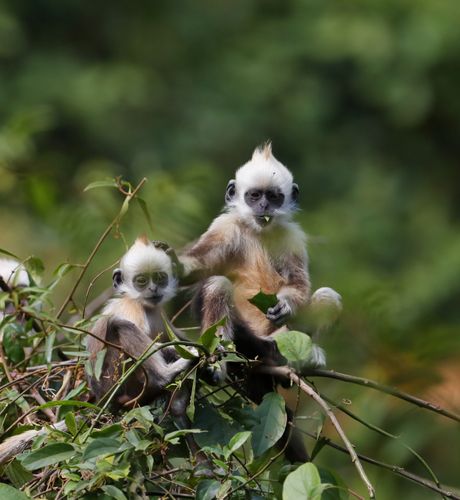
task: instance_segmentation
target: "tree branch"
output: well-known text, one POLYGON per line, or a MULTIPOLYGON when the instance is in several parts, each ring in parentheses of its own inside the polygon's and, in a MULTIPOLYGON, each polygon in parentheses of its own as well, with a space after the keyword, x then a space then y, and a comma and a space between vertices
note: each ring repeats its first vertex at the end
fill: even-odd
MULTIPOLYGON (((370 457, 358 453, 358 457, 363 461, 368 463, 388 470, 404 478, 414 482, 434 491, 450 499, 460 500, 460 495, 456 492, 439 487, 433 482, 405 470, 404 468, 376 460, 370 457)), ((328 438, 324 437, 324 441, 326 445, 336 449, 344 453, 348 453, 347 449, 328 438)), ((315 434, 309 432, 296 427, 300 432, 316 440, 317 438, 315 434)))
POLYGON ((259 370, 272 375, 289 378, 294 383, 299 386, 301 390, 313 399, 321 407, 323 411, 329 418, 343 442, 357 471, 368 491, 369 497, 371 499, 375 498, 375 491, 365 472, 353 446, 350 442, 333 412, 324 399, 310 386, 304 381, 288 366, 272 367, 263 366, 259 370))
POLYGON ((320 369, 309 369, 302 372, 302 376, 315 377, 323 377, 336 379, 374 389, 384 393, 388 394, 417 406, 442 415, 455 421, 460 422, 460 415, 448 410, 444 409, 439 406, 388 386, 379 383, 372 380, 330 370, 320 369))

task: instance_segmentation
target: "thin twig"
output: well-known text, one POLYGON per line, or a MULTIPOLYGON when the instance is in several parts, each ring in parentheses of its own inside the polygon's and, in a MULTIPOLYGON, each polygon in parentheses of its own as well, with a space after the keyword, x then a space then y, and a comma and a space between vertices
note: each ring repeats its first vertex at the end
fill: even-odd
MULTIPOLYGON (((119 222, 123 214, 123 206, 119 212, 102 234, 87 259, 83 265, 82 269, 69 293, 57 313, 56 318, 59 319, 65 310, 68 304, 72 299, 73 295, 77 289, 93 259, 104 241, 113 229, 119 222)), ((140 182, 130 194, 126 194, 125 201, 133 199, 147 180, 145 177, 140 182)))
POLYGON ((375 498, 375 491, 365 472, 353 446, 348 439, 335 415, 324 399, 309 385, 300 378, 292 369, 287 366, 282 366, 278 367, 261 367, 260 370, 266 373, 277 376, 289 378, 294 383, 299 386, 301 390, 313 399, 322 409, 329 418, 343 442, 358 473, 364 483, 365 484, 371 499, 375 498))
POLYGON ((389 432, 377 426, 366 421, 349 410, 346 406, 337 403, 322 393, 319 393, 321 397, 354 420, 377 433, 395 440, 401 444, 406 449, 418 460, 431 476, 437 486, 441 488, 441 484, 438 478, 432 469, 423 457, 415 450, 404 442, 400 437, 389 432))
POLYGON ((455 421, 460 422, 460 415, 448 410, 442 408, 438 405, 432 403, 421 399, 404 392, 366 378, 363 378, 330 370, 320 369, 309 369, 301 373, 303 376, 314 377, 322 377, 331 378, 371 388, 384 393, 388 394, 417 406, 442 415, 455 421))
MULTIPOLYGON (((434 491, 450 499, 460 500, 460 493, 459 493, 439 487, 433 482, 427 479, 421 477, 411 472, 406 471, 403 467, 397 466, 376 460, 370 457, 358 453, 358 457, 363 461, 368 463, 388 470, 402 477, 434 491)), ((347 449, 328 438, 324 437, 324 442, 326 445, 336 449, 344 453, 348 453, 347 449)), ((314 434, 296 427, 300 432, 316 440, 317 440, 317 436, 314 434)))
POLYGON ((170 321, 172 325, 175 321, 192 303, 192 300, 190 300, 182 306, 175 314, 170 321))

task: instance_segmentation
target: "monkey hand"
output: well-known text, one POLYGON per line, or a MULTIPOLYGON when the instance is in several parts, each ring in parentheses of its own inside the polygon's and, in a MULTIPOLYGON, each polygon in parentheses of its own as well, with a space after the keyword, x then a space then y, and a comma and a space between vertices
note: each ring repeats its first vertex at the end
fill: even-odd
POLYGON ((155 247, 162 250, 170 257, 172 266, 173 273, 176 278, 182 277, 184 273, 184 269, 183 265, 179 260, 175 251, 168 243, 158 240, 153 240, 152 242, 155 247))
POLYGON ((277 303, 275 306, 268 308, 266 318, 278 325, 281 325, 285 323, 287 319, 292 313, 292 309, 287 300, 283 298, 279 298, 277 303))

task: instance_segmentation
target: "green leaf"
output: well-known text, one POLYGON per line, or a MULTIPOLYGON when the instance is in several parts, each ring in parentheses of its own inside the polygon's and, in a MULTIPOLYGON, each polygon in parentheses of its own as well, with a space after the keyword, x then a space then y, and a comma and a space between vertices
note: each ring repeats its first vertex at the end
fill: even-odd
MULTIPOLYGON (((194 355, 184 347, 180 345, 174 345, 174 347, 177 352, 182 358, 190 360, 196 359, 196 356, 194 355)), ((164 324, 168 336, 171 341, 174 342, 179 340, 172 329, 168 322, 166 318, 164 320, 164 324)))
POLYGON ((190 396, 189 403, 186 409, 186 414, 190 421, 192 422, 194 421, 195 413, 195 403, 196 383, 197 373, 198 372, 194 371, 191 377, 192 379, 192 386, 190 396))
POLYGON ((24 262, 25 267, 35 281, 40 280, 43 275, 45 268, 42 260, 34 256, 29 256, 24 262))
POLYGON ((22 487, 25 484, 33 478, 32 472, 26 470, 20 462, 16 458, 6 466, 4 470, 8 478, 13 485, 18 488, 22 487))
POLYGON ((194 423, 195 427, 207 431, 196 435, 195 440, 200 447, 209 446, 215 446, 216 443, 228 443, 235 434, 243 430, 241 425, 237 421, 224 418, 214 407, 205 400, 196 404, 196 411, 194 423))
POLYGON ((179 437, 189 434, 196 434, 204 432, 206 432, 199 429, 182 429, 168 433, 164 436, 164 441, 169 442, 173 444, 178 444, 179 442, 179 437))
POLYGON ((75 417, 73 413, 72 412, 68 412, 65 417, 65 422, 68 430, 74 437, 77 433, 78 429, 75 417))
POLYGON ((131 196, 126 196, 126 197, 124 200, 120 210, 119 215, 121 217, 126 214, 127 210, 128 211, 130 200, 131 202, 131 196))
POLYGON ((0 253, 6 255, 15 259, 19 261, 22 260, 14 254, 4 249, 0 248, 0 253))
POLYGON ((283 500, 297 500, 303 498, 310 500, 321 500, 321 493, 328 485, 322 485, 318 470, 314 464, 310 462, 302 465, 288 475, 283 485, 283 500))
POLYGON ((122 444, 119 440, 112 438, 98 438, 91 441, 84 451, 83 455, 83 459, 86 460, 103 455, 110 454, 114 454, 120 451, 122 444))
POLYGON ((225 452, 225 458, 228 459, 230 455, 236 451, 238 449, 248 440, 251 435, 251 431, 244 431, 236 434, 232 437, 227 446, 225 452))
POLYGON ((210 353, 214 352, 220 341, 220 338, 216 335, 219 328, 225 326, 228 317, 224 317, 204 331, 198 340, 202 345, 208 349, 210 353))
POLYGON ((14 363, 18 363, 24 360, 25 356, 23 346, 20 337, 24 332, 21 326, 17 324, 11 324, 6 327, 4 332, 3 339, 3 345, 5 353, 7 357, 10 361, 14 363))
POLYGON ((196 491, 196 497, 195 495, 196 500, 214 500, 221 486, 220 482, 211 479, 207 479, 199 482, 196 491))
POLYGON ((112 179, 108 180, 100 181, 97 181, 93 182, 86 186, 83 191, 84 192, 88 191, 92 189, 103 187, 118 187, 116 182, 112 179))
POLYGON ((116 423, 109 426, 101 428, 103 429, 93 431, 90 435, 90 437, 95 438, 100 438, 104 437, 105 438, 110 437, 112 438, 118 436, 122 433, 123 429, 122 425, 118 423, 116 423))
POLYGON ((127 500, 127 498, 121 490, 116 487, 112 485, 107 485, 102 487, 102 489, 105 493, 111 497, 116 499, 117 500, 127 500))
POLYGON ((146 203, 145 200, 139 197, 136 197, 136 201, 137 201, 147 221, 149 227, 153 235, 154 231, 155 233, 151 217, 146 203))
POLYGON ((264 294, 261 289, 258 294, 247 300, 254 305, 265 314, 270 307, 274 307, 278 302, 278 297, 274 294, 264 294))
POLYGON ((297 331, 280 332, 274 337, 280 352, 289 362, 302 363, 310 358, 312 346, 312 340, 307 334, 297 331))
POLYGON ((322 494, 321 500, 349 500, 350 497, 348 493, 348 489, 346 484, 340 476, 334 471, 321 467, 318 468, 322 484, 328 484, 329 488, 322 494))
POLYGON ((272 392, 265 395, 262 402, 256 410, 255 413, 259 420, 252 430, 252 442, 254 454, 256 457, 261 455, 278 441, 283 434, 287 423, 287 418, 284 399, 278 394, 272 392))
POLYGON ((100 407, 91 403, 83 401, 73 400, 60 400, 58 401, 50 401, 39 406, 37 409, 38 410, 54 407, 67 406, 76 406, 90 408, 96 410, 100 410, 100 407))
POLYGON ((47 466, 56 464, 62 461, 72 457, 75 453, 73 446, 67 443, 53 443, 30 453, 22 460, 22 463, 25 468, 30 471, 39 469, 47 466))
POLYGON ((45 355, 46 361, 47 363, 51 363, 55 339, 56 339, 56 331, 54 330, 46 336, 45 347, 45 355))
POLYGON ((104 348, 97 353, 94 368, 94 374, 95 377, 99 382, 102 372, 103 365, 107 350, 108 349, 104 348))
POLYGON ((323 447, 327 444, 328 440, 328 439, 322 436, 317 440, 313 449, 311 453, 311 458, 312 460, 316 457, 323 447))
POLYGON ((69 272, 76 267, 74 264, 65 263, 61 263, 53 272, 53 276, 55 276, 59 278, 61 278, 67 274, 69 272))
POLYGON ((3 500, 29 500, 29 497, 22 492, 11 486, 3 483, 0 483, 0 498, 3 500))

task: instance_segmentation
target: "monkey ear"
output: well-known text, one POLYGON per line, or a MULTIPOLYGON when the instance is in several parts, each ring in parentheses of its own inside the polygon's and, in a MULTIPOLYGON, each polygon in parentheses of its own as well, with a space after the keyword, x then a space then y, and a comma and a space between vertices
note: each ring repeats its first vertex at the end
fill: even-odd
POLYGON ((112 276, 113 282, 113 286, 116 291, 123 282, 122 272, 120 268, 116 268, 113 272, 112 276))
POLYGON ((227 204, 231 202, 233 199, 236 193, 236 181, 233 179, 229 181, 229 182, 226 189, 225 200, 227 204))
POLYGON ((291 197, 292 201, 297 202, 299 197, 299 188, 298 184, 294 183, 292 184, 292 188, 291 197))

